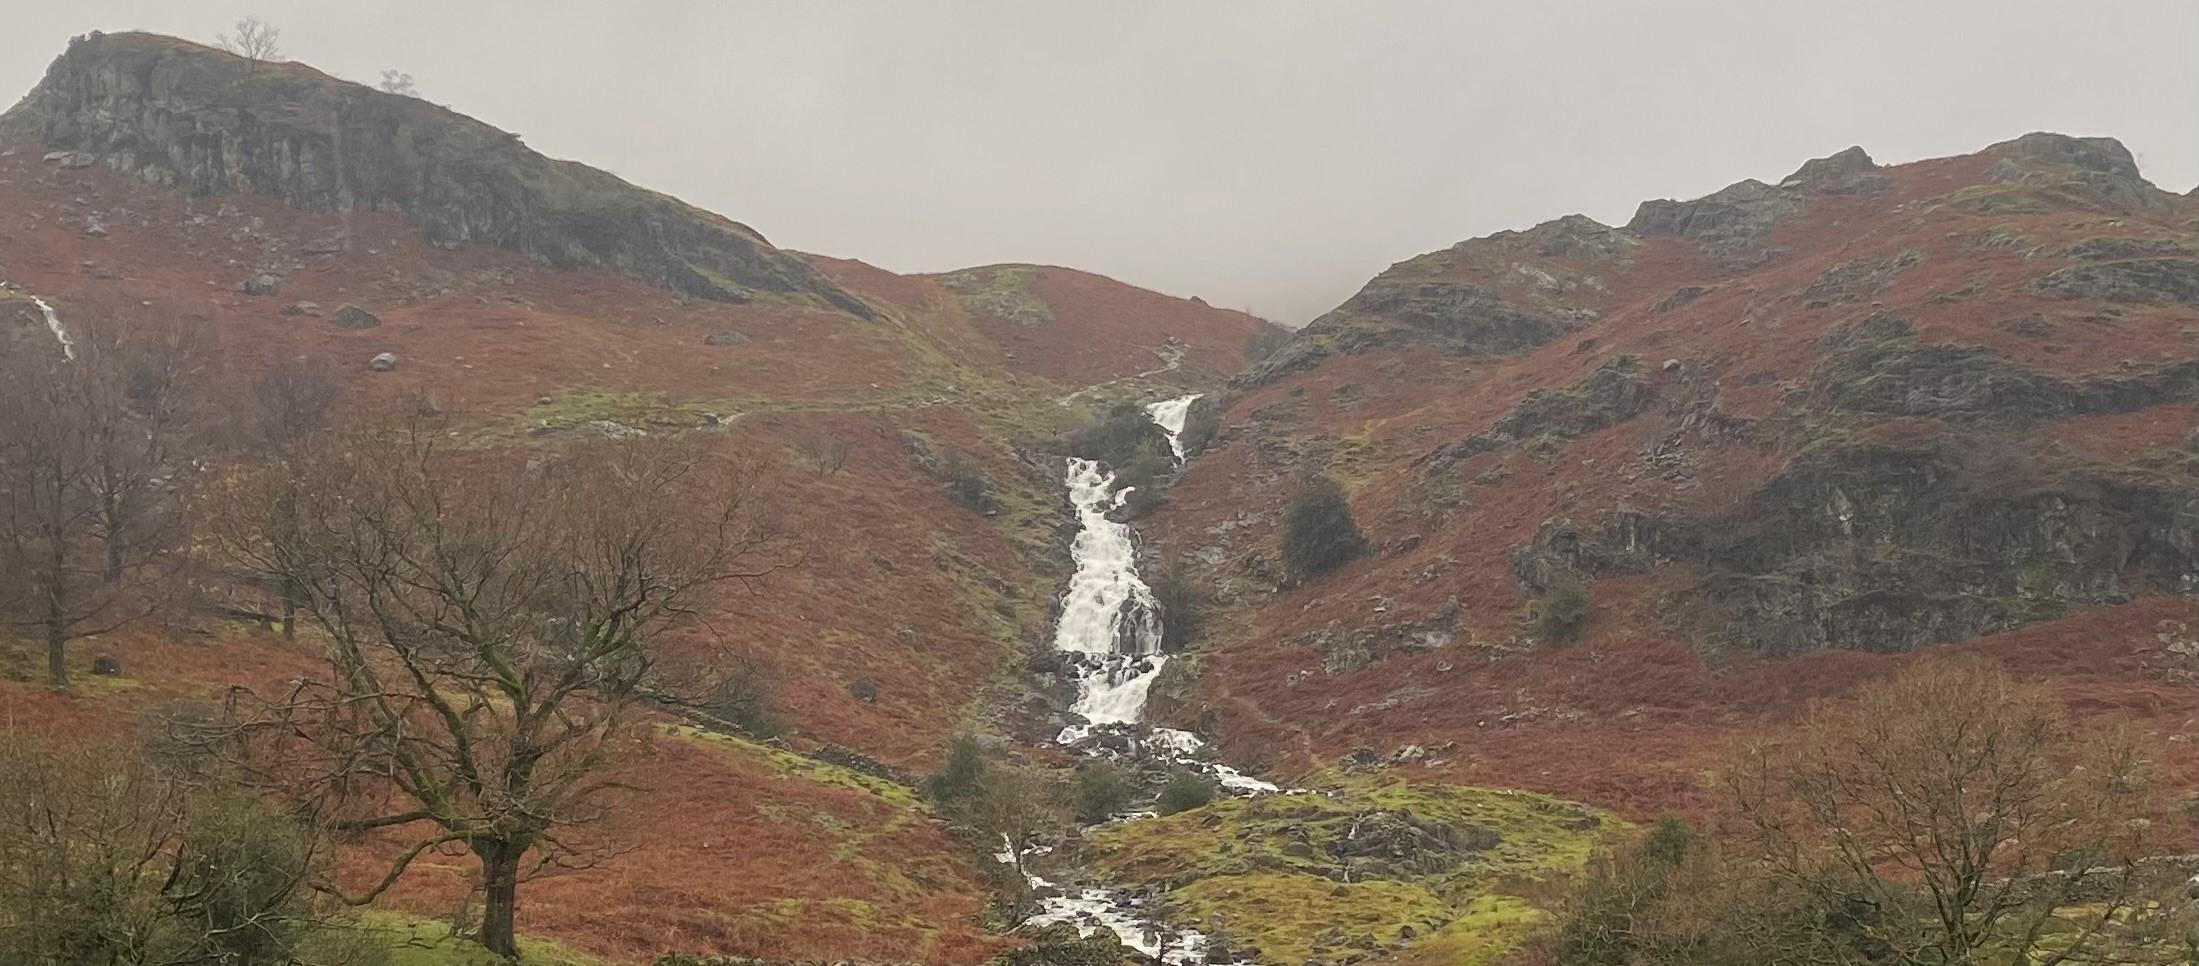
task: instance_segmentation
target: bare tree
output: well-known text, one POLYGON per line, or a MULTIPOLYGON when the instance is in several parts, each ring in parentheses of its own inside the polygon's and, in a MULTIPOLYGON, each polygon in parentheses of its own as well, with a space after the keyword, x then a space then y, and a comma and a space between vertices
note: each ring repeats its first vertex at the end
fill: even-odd
POLYGON ((412 75, 407 72, 391 69, 386 69, 381 72, 381 79, 378 86, 383 92, 394 95, 417 98, 419 94, 412 75))
POLYGON ((2179 898, 2177 863, 2149 861, 2146 817, 2158 806, 2127 743, 2074 733, 2050 689, 2015 681, 1992 665, 1934 660, 1916 665, 1848 700, 1820 706, 1782 737, 1745 748, 1726 769, 1728 836, 1698 839, 1677 823, 1662 823, 1640 845, 1592 863, 1580 887, 1557 908, 1532 960, 1566 966, 2071 966, 2081 964, 2165 966, 2193 962, 2194 908, 2179 898))
POLYGON ((244 58, 254 70, 261 63, 278 61, 282 57, 279 45, 280 29, 253 16, 249 16, 235 23, 235 33, 217 35, 216 47, 244 58))
MULTIPOLYGON (((341 395, 341 387, 326 360, 319 356, 301 356, 293 363, 272 368, 253 384, 254 422, 260 440, 276 458, 287 458, 296 448, 324 428, 341 395)), ((278 585, 273 588, 281 607, 279 622, 283 636, 294 639, 300 590, 278 576, 278 585)))
POLYGON ((1935 660, 1863 690, 1855 699, 1816 709, 1790 740, 1753 746, 1729 770, 1729 785, 1754 852, 1773 881, 1823 911, 1794 942, 1827 954, 1829 960, 1929 964, 1973 963, 1984 957, 2036 964, 2149 961, 2122 933, 2131 914, 2148 909, 2136 861, 2145 853, 2140 818, 2149 811, 2139 755, 2124 741, 2083 741, 2072 733, 2056 695, 1981 663, 1935 660))
POLYGON ((837 475, 844 467, 850 454, 850 443, 843 437, 829 433, 818 433, 804 438, 801 443, 802 452, 819 478, 830 478, 837 475))
POLYGON ((633 440, 527 459, 448 450, 441 422, 415 415, 400 423, 327 434, 306 443, 283 465, 224 492, 216 539, 238 562, 297 589, 308 620, 326 637, 327 672, 270 695, 234 695, 257 775, 282 783, 338 829, 393 829, 411 840, 379 880, 356 892, 328 882, 320 886, 354 904, 373 901, 428 851, 461 846, 478 859, 485 894, 480 942, 498 955, 512 956, 518 884, 533 873, 600 860, 602 849, 571 838, 572 828, 599 820, 619 784, 602 770, 639 731, 637 718, 668 686, 666 639, 689 621, 699 594, 722 583, 751 581, 779 567, 776 538, 740 471, 671 440, 633 440))
POLYGON ((287 820, 247 793, 155 767, 137 747, 119 744, 63 745, 12 733, 0 747, 0 910, 0 961, 11 963, 97 963, 121 966, 271 966, 304 962, 332 966, 339 960, 316 933, 333 924, 316 913, 306 881, 322 855, 310 830, 287 820), (309 961, 299 954, 317 946, 309 961))
POLYGON ((342 389, 326 359, 320 355, 299 356, 293 363, 275 366, 253 384, 254 426, 261 442, 278 455, 286 453, 325 427, 341 397, 342 389))
POLYGON ((990 766, 983 782, 966 805, 967 817, 978 828, 1000 843, 1011 857, 1010 863, 1018 874, 1025 874, 1024 855, 1035 844, 1040 834, 1059 825, 1064 814, 1061 790, 1045 771, 1002 761, 990 766))
POLYGON ((151 612, 155 578, 178 558, 170 553, 181 530, 182 515, 168 442, 183 414, 180 399, 188 353, 181 336, 151 336, 104 318, 77 335, 76 357, 49 351, 19 351, 0 359, 0 578, 0 621, 39 629, 46 643, 49 682, 57 689, 68 688, 67 642, 113 630, 151 612))

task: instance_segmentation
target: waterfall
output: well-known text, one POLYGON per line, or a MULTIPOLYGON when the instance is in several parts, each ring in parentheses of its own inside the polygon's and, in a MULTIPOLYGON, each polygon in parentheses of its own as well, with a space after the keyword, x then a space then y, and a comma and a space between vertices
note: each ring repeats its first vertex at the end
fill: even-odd
POLYGON ((1146 408, 1150 418, 1166 433, 1169 446, 1177 463, 1181 464, 1186 457, 1180 436, 1185 426, 1189 409, 1202 394, 1191 395, 1149 404, 1146 408))
MULTIPOLYGON (((76 353, 74 340, 61 321, 57 311, 52 305, 36 295, 29 295, 30 300, 40 312, 47 327, 57 341, 66 359, 72 361, 76 358, 76 353)), ((0 281, 0 287, 20 291, 15 285, 0 281)))
POLYGON ((1128 491, 1114 492, 1115 475, 1093 460, 1069 459, 1066 485, 1080 525, 1071 550, 1076 569, 1063 603, 1054 641, 1056 651, 1074 655, 1079 692, 1074 710, 1095 725, 1133 723, 1140 717, 1149 685, 1167 660, 1158 653, 1161 632, 1160 617, 1151 590, 1136 574, 1134 537, 1129 526, 1110 519, 1108 513, 1120 506, 1128 491))
POLYGON ((61 348, 66 359, 73 361, 76 355, 73 340, 61 322, 55 309, 48 303, 36 296, 32 296, 31 301, 40 310, 49 329, 55 337, 61 348))
MULTIPOLYGON (((1116 491, 1116 474, 1095 460, 1067 459, 1065 485, 1080 526, 1071 548, 1075 571, 1063 599, 1053 647, 1064 657, 1064 671, 1075 678, 1078 695, 1072 710, 1087 723, 1065 727, 1056 740, 1075 747, 1100 727, 1137 725, 1142 719, 1150 687, 1169 659, 1160 652, 1163 618, 1151 589, 1137 574, 1135 538, 1131 527, 1109 516, 1122 505, 1130 490, 1116 491)), ((1145 899, 1100 888, 1062 889, 1028 870, 1025 878, 1042 898, 1030 924, 1069 923, 1084 935, 1104 927, 1128 946, 1169 966, 1208 965, 1206 937, 1194 929, 1168 929, 1143 910, 1145 899)), ((1229 794, 1247 795, 1277 792, 1277 786, 1197 757, 1204 744, 1189 732, 1158 727, 1141 729, 1132 742, 1150 756, 1210 775, 1229 794)), ((1164 432, 1179 465, 1185 456, 1179 437, 1196 394, 1149 404, 1145 412, 1164 432)), ((1114 753, 1083 746, 1081 753, 1105 757, 1114 753)), ((1003 863, 1015 863, 1017 856, 1005 851, 996 856, 1003 863)))
MULTIPOLYGON (((1067 459, 1066 486, 1080 526, 1071 549, 1076 569, 1065 597, 1054 640, 1055 651, 1073 655, 1079 695, 1072 710, 1089 721, 1089 726, 1070 726, 1062 735, 1063 742, 1074 742, 1088 734, 1091 726, 1133 724, 1141 719, 1151 684, 1168 661, 1159 651, 1162 627, 1157 601, 1136 570, 1136 550, 1132 528, 1109 517, 1125 500, 1130 490, 1115 491, 1115 474, 1094 460, 1067 459)), ((1184 456, 1178 437, 1196 394, 1149 404, 1146 412, 1166 434, 1169 446, 1180 463, 1184 456)))

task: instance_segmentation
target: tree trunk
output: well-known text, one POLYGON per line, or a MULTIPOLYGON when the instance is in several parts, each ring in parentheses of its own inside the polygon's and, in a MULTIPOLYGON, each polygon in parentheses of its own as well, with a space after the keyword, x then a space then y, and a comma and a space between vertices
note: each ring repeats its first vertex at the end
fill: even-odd
POLYGON ((66 634, 60 621, 55 618, 50 618, 44 623, 50 684, 54 690, 67 690, 70 686, 66 663, 66 634))
POLYGON ((296 582, 287 578, 282 581, 281 592, 282 601, 281 632, 285 639, 295 639, 295 625, 299 594, 296 582))
POLYGON ((508 959, 517 958, 514 920, 519 862, 524 850, 503 843, 490 843, 476 848, 481 861, 485 894, 480 941, 490 952, 508 959))
POLYGON ((56 690, 67 690, 70 686, 66 663, 66 650, 69 600, 67 590, 66 552, 65 544, 54 530, 49 528, 47 534, 51 557, 46 589, 46 612, 42 621, 47 650, 50 686, 56 690))

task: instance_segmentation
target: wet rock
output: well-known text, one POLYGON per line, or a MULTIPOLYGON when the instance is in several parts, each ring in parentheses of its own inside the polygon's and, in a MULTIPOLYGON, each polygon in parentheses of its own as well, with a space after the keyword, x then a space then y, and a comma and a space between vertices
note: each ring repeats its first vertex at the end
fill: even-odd
POLYGON ((1717 614, 1708 635, 1713 641, 1776 655, 1824 647, 1893 653, 1994 632, 2061 615, 2075 606, 2122 601, 2141 593, 2176 593, 2199 560, 2199 492, 2176 480, 2081 464, 2055 465, 1953 432, 1921 441, 1829 440, 1805 450, 1728 519, 1709 521, 1688 540, 1670 541, 1709 568, 1701 593, 1717 614))
POLYGON ((372 357, 367 366, 370 370, 378 372, 387 372, 394 371, 398 366, 398 358, 393 352, 383 352, 372 357))
POLYGON ((1661 559, 1658 548, 1668 543, 1682 543, 1687 537, 1668 535, 1658 521, 1639 511, 1623 510, 1610 512, 1593 526, 1577 526, 1572 519, 1560 517, 1544 521, 1528 544, 1514 549, 1506 557, 1514 578, 1526 589, 1539 595, 1563 586, 1582 584, 1595 577, 1645 573, 1661 559))
POLYGON ((1344 835, 1329 845, 1329 853, 1363 875, 1387 878, 1439 874, 1457 867, 1471 855, 1498 846, 1502 838, 1492 830, 1475 826, 1455 826, 1421 820, 1404 811, 1376 810, 1360 814, 1352 820, 1344 835))
POLYGON ((347 303, 338 307, 329 317, 330 321, 337 326, 348 329, 365 329, 379 326, 382 322, 375 314, 357 305, 347 303))

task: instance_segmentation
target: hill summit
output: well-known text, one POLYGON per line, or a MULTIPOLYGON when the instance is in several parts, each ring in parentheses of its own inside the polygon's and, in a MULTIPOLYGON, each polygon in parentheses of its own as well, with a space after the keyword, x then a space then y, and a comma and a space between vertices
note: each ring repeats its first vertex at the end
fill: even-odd
POLYGON ((329 76, 302 64, 262 62, 170 37, 135 32, 81 36, 52 64, 42 82, 0 119, 0 138, 38 142, 83 164, 97 163, 138 179, 200 195, 243 193, 266 195, 308 212, 399 212, 436 245, 484 244, 515 251, 559 268, 601 268, 626 274, 690 296, 735 303, 759 297, 789 297, 868 316, 871 308, 822 276, 801 256, 776 248, 754 229, 581 164, 548 158, 522 144, 518 136, 415 97, 387 93, 329 76))

